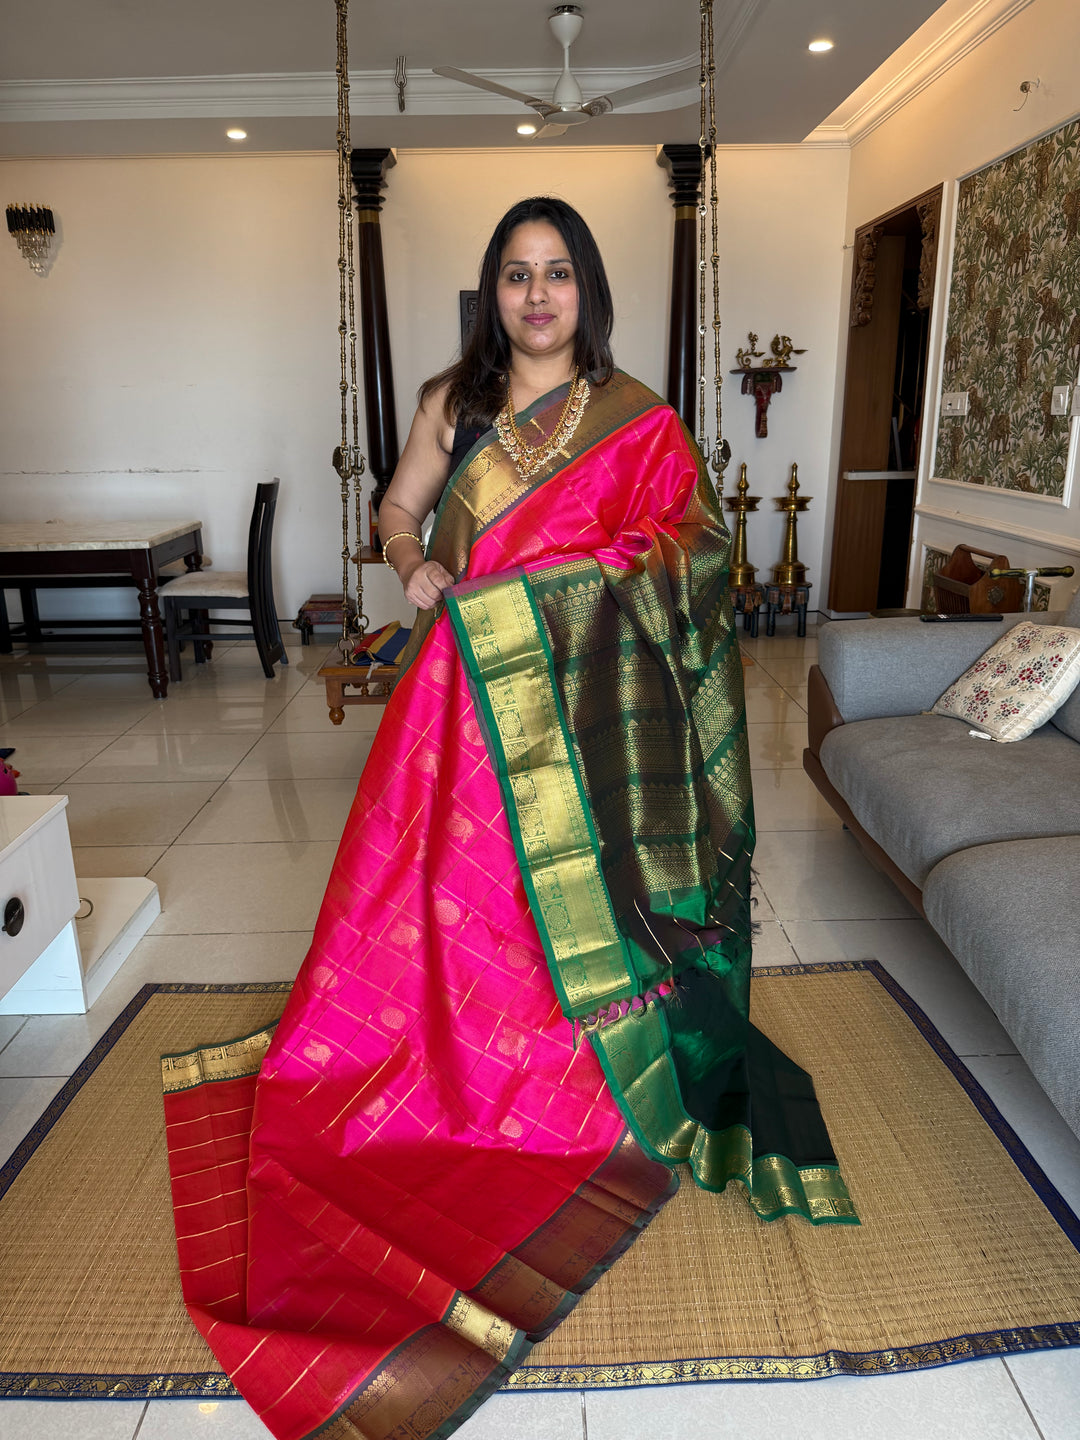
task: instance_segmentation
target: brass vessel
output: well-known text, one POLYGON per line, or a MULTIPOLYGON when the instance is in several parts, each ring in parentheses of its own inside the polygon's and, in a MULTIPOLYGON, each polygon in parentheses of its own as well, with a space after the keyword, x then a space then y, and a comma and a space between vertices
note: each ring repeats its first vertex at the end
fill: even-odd
POLYGON ((740 478, 736 488, 737 494, 726 499, 725 506, 736 518, 728 583, 732 589, 753 584, 756 576, 756 567, 748 563, 746 541, 746 514, 756 510, 760 497, 748 496, 747 465, 743 463, 740 469, 740 478))
POLYGON ((806 510, 812 497, 799 496, 798 467, 793 462, 786 496, 774 498, 774 503, 779 511, 787 514, 787 520, 782 560, 773 567, 773 584, 797 585, 806 583, 806 567, 798 560, 797 543, 797 515, 806 510))

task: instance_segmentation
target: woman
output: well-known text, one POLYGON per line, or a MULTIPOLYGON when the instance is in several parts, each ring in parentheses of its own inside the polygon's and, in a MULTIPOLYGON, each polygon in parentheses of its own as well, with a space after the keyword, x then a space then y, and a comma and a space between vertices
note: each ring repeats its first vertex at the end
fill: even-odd
POLYGON ((566 1314, 678 1187, 673 1165, 685 1161, 698 1184, 719 1191, 734 1177, 764 1220, 792 1211, 815 1221, 855 1221, 807 1077, 748 1025, 750 806, 741 668, 726 591, 727 538, 701 460, 674 412, 610 361, 611 299, 596 245, 580 217, 560 200, 519 203, 498 225, 482 264, 478 327, 459 364, 426 384, 403 458, 379 514, 385 554, 421 614, 342 841, 309 954, 276 1032, 166 1061, 167 1116, 185 1302, 216 1354, 276 1437, 447 1436, 566 1314), (434 502, 439 508, 426 556, 417 537, 434 502))

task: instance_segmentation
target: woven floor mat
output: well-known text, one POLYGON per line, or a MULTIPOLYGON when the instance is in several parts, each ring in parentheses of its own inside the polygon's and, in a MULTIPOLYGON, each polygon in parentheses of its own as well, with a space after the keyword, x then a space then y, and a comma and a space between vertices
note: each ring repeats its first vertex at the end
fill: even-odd
MULTIPOLYGON (((764 1225, 753 1216, 736 1185, 719 1197, 699 1190, 689 1180, 648 1230, 508 1383, 512 1389, 548 1389, 653 1384, 700 1379, 786 1379, 916 1368, 987 1355, 1080 1344, 1080 1226, 966 1069, 880 966, 848 963, 755 971, 752 1018, 781 1048, 812 1074, 862 1226, 813 1227, 795 1217, 764 1225)), ((280 1013, 288 987, 158 985, 141 990, 0 1173, 0 1395, 61 1397, 218 1396, 234 1393, 182 1307, 172 1229, 158 1055, 254 1031, 280 1013)))

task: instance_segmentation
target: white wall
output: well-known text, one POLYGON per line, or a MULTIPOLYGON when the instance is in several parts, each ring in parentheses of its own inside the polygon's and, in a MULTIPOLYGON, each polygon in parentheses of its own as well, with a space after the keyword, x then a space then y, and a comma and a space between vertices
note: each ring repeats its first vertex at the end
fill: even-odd
POLYGON ((748 555, 761 580, 771 577, 771 567, 781 560, 785 519, 772 502, 785 494, 792 462, 798 462, 800 494, 814 498, 798 523, 799 558, 807 565, 813 607, 824 603, 824 553, 832 470, 831 448, 839 337, 837 315, 843 307, 844 215, 849 159, 847 147, 790 146, 721 149, 718 158, 718 189, 721 200, 721 306, 725 370, 734 367, 736 350, 747 343, 747 331, 756 332, 764 352, 775 333, 786 334, 807 354, 792 358, 798 373, 783 376, 783 389, 769 404, 767 437, 755 438, 755 407, 751 397, 740 394, 740 377, 725 373, 723 392, 724 430, 734 451, 725 486, 733 494, 742 461, 747 462, 750 494, 762 497, 758 511, 748 516, 748 555))
MULTIPOLYGON (((858 226, 941 182, 947 185, 942 237, 951 240, 957 180, 1070 119, 1080 110, 1080 9, 1075 0, 1036 0, 852 148, 847 223, 848 241, 858 226), (1023 80, 1041 80, 1025 102, 1019 88, 1023 80)), ((1080 487, 1074 484, 1071 505, 932 479, 930 467, 934 449, 932 429, 924 437, 909 603, 916 603, 923 544, 950 551, 959 542, 1005 551, 1012 563, 1026 565, 1076 563, 1080 569, 1080 487)), ((930 377, 934 393, 927 419, 936 420, 944 310, 949 274, 949 245, 940 254, 930 377)), ((1073 421, 1073 469, 1075 473, 1079 422, 1073 421)), ((1063 592, 1075 586, 1076 580, 1060 584, 1063 592)))
MULTIPOLYGON (((339 578, 340 506, 330 455, 338 437, 336 164, 332 154, 18 161, 0 163, 6 197, 51 204, 60 225, 55 261, 45 280, 32 274, 10 242, 0 247, 0 430, 3 434, 0 519, 198 516, 216 568, 239 567, 255 481, 277 474, 283 479, 276 546, 278 612, 288 617, 311 591, 335 589, 339 578)), ((403 443, 420 381, 450 361, 458 343, 458 290, 474 288, 480 255, 494 222, 509 204, 529 193, 557 193, 579 208, 597 234, 615 292, 617 362, 659 391, 665 382, 673 214, 666 179, 651 147, 608 149, 400 152, 389 180, 382 220, 400 434, 403 443)), ((842 149, 781 147, 723 151, 720 160, 725 365, 752 327, 767 341, 778 330, 809 349, 770 411, 770 439, 753 438, 753 406, 728 376, 724 414, 736 461, 749 459, 752 484, 768 512, 751 520, 750 557, 763 568, 779 559, 782 530, 770 497, 782 494, 791 460, 799 460, 804 492, 816 498, 800 528, 801 553, 815 579, 819 568, 834 375, 847 152, 842 149)), ((393 576, 380 567, 366 567, 372 619, 405 616, 393 576)), ((83 605, 134 610, 132 597, 83 593, 83 605)), ((72 612, 72 596, 43 597, 43 614, 72 612)))

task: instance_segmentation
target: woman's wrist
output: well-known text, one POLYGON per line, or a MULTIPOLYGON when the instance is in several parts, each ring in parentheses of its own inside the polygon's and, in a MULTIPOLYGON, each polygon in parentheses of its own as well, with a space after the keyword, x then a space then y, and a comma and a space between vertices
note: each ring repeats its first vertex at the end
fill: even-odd
POLYGON ((423 548, 418 536, 410 530, 401 530, 387 536, 383 543, 383 561, 401 577, 405 579, 404 572, 407 568, 409 574, 423 559, 423 548), (412 540, 413 546, 406 546, 405 540, 412 540), (394 555, 390 554, 391 543, 394 547, 394 555))

